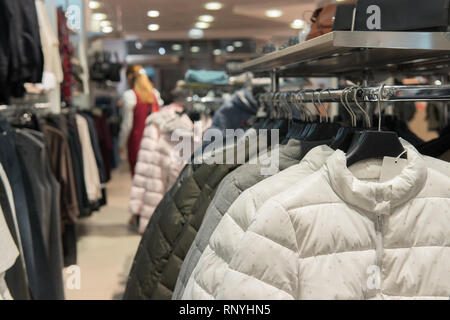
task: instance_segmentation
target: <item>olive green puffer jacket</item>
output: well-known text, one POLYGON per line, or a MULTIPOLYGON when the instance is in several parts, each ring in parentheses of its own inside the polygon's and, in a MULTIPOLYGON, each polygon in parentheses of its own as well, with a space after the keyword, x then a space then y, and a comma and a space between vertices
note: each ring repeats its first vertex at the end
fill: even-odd
MULTIPOLYGON (((123 299, 132 300, 139 300, 143 299, 162 300, 171 299, 183 261, 195 238, 204 216, 218 186, 224 177, 239 166, 238 164, 203 164, 199 165, 189 165, 185 167, 177 181, 158 206, 144 233, 132 267, 123 299)), ((250 155, 247 148, 246 161, 250 155)))

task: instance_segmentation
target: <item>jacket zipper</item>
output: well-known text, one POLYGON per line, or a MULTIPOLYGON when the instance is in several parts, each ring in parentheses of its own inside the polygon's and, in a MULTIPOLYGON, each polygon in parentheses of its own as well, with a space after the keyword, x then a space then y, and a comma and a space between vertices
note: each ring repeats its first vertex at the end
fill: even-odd
POLYGON ((378 214, 377 213, 376 230, 376 260, 377 266, 379 269, 379 284, 378 282, 379 287, 377 289, 380 299, 382 296, 382 273, 383 245, 383 219, 382 215, 378 214))

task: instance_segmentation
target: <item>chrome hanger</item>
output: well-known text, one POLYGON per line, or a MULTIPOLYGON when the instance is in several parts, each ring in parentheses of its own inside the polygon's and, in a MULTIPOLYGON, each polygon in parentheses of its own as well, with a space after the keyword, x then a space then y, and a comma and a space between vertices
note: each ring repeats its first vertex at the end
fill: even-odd
POLYGON ((353 98, 354 102, 361 111, 363 112, 365 120, 366 128, 371 128, 371 120, 369 115, 367 111, 361 106, 357 100, 357 92, 362 88, 358 86, 352 86, 350 89, 353 94, 353 98), (356 92, 355 90, 356 88, 356 92))
POLYGON ((328 110, 323 104, 320 99, 321 95, 323 91, 328 91, 328 92, 331 97, 331 93, 330 93, 329 89, 324 89, 319 92, 318 101, 321 107, 325 113, 326 115, 326 121, 328 124, 329 120, 330 117, 329 116, 328 110))
POLYGON ((316 91, 312 91, 312 102, 317 111, 319 115, 319 122, 322 123, 323 119, 323 117, 318 106, 315 101, 315 95, 316 91))
POLYGON ((351 125, 352 127, 356 127, 356 115, 351 108, 344 100, 345 100, 344 97, 345 96, 348 89, 349 88, 345 88, 342 92, 340 98, 342 104, 350 116, 351 120, 351 125))

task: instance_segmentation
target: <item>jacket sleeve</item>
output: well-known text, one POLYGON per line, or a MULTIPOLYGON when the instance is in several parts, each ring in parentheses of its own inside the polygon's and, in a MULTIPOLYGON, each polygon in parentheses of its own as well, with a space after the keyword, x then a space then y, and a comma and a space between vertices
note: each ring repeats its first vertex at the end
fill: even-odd
MULTIPOLYGON (((236 200, 222 219, 210 239, 209 244, 200 259, 189 280, 183 295, 182 299, 189 300, 193 299, 197 300, 214 299, 230 299, 230 297, 220 297, 223 293, 223 285, 227 283, 225 278, 231 267, 233 259, 239 252, 242 255, 246 245, 251 249, 255 247, 253 243, 243 242, 244 239, 246 241, 255 234, 249 233, 250 227, 256 219, 256 206, 251 191, 247 190, 236 200)), ((274 213, 280 212, 280 208, 272 208, 268 202, 269 207, 264 205, 258 212, 258 215, 275 210, 274 213)), ((263 250, 259 252, 262 255, 266 254, 263 250)), ((258 239, 257 243, 266 243, 258 239)), ((259 294, 254 297, 260 297, 259 294)))
POLYGON ((202 254, 187 283, 182 299, 189 300, 193 299, 198 300, 209 299, 217 297, 217 290, 222 282, 224 277, 224 273, 230 262, 251 222, 254 218, 256 214, 256 206, 250 189, 242 193, 230 207, 218 224, 210 239, 208 245, 202 254))
POLYGON ((120 131, 119 142, 119 147, 125 147, 132 129, 133 125, 133 117, 134 109, 137 103, 137 99, 136 94, 131 90, 127 90, 123 96, 124 102, 123 118, 120 131))
POLYGON ((84 167, 84 173, 86 184, 88 198, 91 202, 95 202, 101 198, 101 188, 100 177, 96 160, 95 159, 94 151, 92 145, 88 125, 87 120, 80 115, 76 114, 76 121, 81 143, 83 163, 84 167))
POLYGON ((162 177, 162 167, 161 155, 158 150, 158 146, 160 134, 157 126, 153 124, 148 124, 145 129, 143 138, 140 146, 130 197, 129 209, 132 214, 141 216, 145 220, 149 220, 154 210, 164 194, 164 189, 162 177))
POLYGON ((299 279, 298 274, 298 249, 296 235, 290 215, 277 201, 268 201, 260 210, 248 230, 245 234, 224 275, 224 280, 219 288, 217 298, 224 300, 234 299, 239 300, 253 299, 260 300, 292 300, 297 296, 299 279))
POLYGON ((67 142, 63 142, 62 147, 61 154, 63 162, 60 168, 61 186, 61 191, 63 195, 63 200, 61 204, 63 211, 68 219, 72 222, 76 222, 78 218, 80 210, 78 206, 75 185, 75 179, 73 169, 72 160, 70 154, 70 150, 67 142))

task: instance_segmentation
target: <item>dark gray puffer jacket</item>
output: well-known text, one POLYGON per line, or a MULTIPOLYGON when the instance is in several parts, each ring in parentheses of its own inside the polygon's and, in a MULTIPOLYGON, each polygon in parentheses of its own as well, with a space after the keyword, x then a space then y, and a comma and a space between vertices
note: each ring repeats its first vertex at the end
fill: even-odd
MULTIPOLYGON (((200 165, 189 165, 185 167, 177 181, 158 206, 144 233, 130 273, 124 298, 128 300, 139 300, 143 299, 162 300, 171 299, 181 266, 188 251, 195 238, 204 216, 218 186, 225 176, 239 166, 238 164, 202 164, 200 165)), ((245 158, 248 159, 248 150, 245 158)), ((236 148, 235 145, 228 148, 236 148)))

